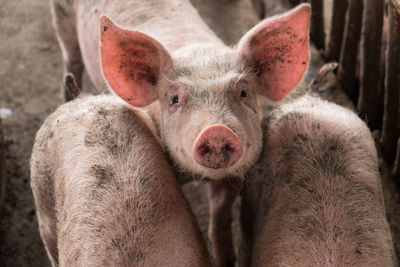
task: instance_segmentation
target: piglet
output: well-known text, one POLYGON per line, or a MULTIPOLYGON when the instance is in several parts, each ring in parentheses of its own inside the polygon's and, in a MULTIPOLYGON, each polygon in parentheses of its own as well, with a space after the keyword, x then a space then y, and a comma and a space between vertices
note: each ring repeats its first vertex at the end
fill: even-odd
POLYGON ((241 212, 241 219, 243 238, 241 249, 241 266, 281 266, 397 266, 390 230, 386 219, 376 151, 373 139, 367 126, 353 113, 346 109, 312 96, 307 95, 297 100, 281 106, 264 120, 264 150, 260 159, 249 176, 249 182, 243 193, 241 212))
MULTIPOLYGON (((105 90, 109 87, 119 96, 134 107, 145 107, 153 120, 165 152, 177 171, 185 176, 218 180, 228 177, 242 181, 244 173, 258 160, 262 146, 262 137, 258 96, 262 96, 274 103, 284 98, 302 79, 309 62, 308 28, 310 17, 310 5, 301 5, 288 13, 261 22, 243 36, 235 48, 228 47, 212 32, 187 0, 161 1, 157 0, 139 1, 82 0, 70 1, 52 0, 53 17, 63 52, 66 72, 71 72, 76 77, 79 86, 84 64, 98 90, 105 90)), ((232 198, 222 198, 223 205, 211 205, 211 218, 225 213, 222 209, 230 209, 232 198)), ((227 256, 217 252, 215 256, 218 266, 228 265, 235 261, 234 256, 227 256)), ((230 251, 229 255, 234 255, 232 243, 228 241, 223 246, 231 249, 218 249, 223 245, 213 242, 216 251, 230 251)), ((210 228, 210 240, 220 240, 219 231, 210 228)), ((222 222, 224 217, 213 221, 222 222)), ((210 187, 217 186, 210 182, 210 187)))
POLYGON ((284 12, 290 9, 292 5, 292 1, 288 0, 251 0, 253 6, 256 12, 260 18, 262 18, 279 14, 284 12))
POLYGON ((116 96, 105 95, 87 97, 72 101, 59 107, 45 122, 37 134, 31 158, 31 185, 35 201, 40 233, 53 266, 210 266, 209 258, 194 216, 176 181, 171 168, 164 157, 161 146, 157 140, 151 120, 146 113, 135 110, 116 96))

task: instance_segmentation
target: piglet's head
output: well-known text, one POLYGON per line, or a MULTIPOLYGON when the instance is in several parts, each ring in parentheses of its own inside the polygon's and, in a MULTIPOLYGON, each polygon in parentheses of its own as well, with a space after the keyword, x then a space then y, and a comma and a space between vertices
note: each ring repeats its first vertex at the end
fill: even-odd
POLYGON ((178 168, 191 173, 216 179, 228 176, 241 176, 258 159, 262 146, 262 134, 258 111, 258 95, 265 97, 272 101, 278 101, 284 98, 301 80, 308 65, 309 58, 308 31, 310 12, 310 5, 302 5, 288 13, 265 20, 260 23, 243 36, 236 49, 205 43, 175 51, 172 58, 163 46, 152 38, 142 33, 119 28, 104 16, 101 20, 101 47, 102 65, 104 76, 115 93, 135 107, 144 107, 158 99, 161 109, 161 120, 160 131, 163 144, 178 168))

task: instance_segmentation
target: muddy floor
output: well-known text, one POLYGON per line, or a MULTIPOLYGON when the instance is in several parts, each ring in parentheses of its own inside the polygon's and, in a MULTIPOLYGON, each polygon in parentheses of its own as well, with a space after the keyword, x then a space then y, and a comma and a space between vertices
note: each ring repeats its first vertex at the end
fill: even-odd
MULTIPOLYGON (((62 103, 61 93, 59 88, 62 72, 61 53, 52 27, 49 9, 49 0, 21 0, 17 1, 9 0, 0 0, 0 113, 4 116, 3 120, 4 134, 6 146, 7 172, 8 179, 6 204, 0 218, 0 266, 50 266, 38 232, 32 195, 29 184, 29 160, 35 134, 44 119, 62 103)), ((193 0, 205 19, 220 36, 229 44, 234 44, 244 32, 258 21, 250 5, 250 0, 237 1, 193 0)), ((200 227, 205 235, 208 221, 208 205, 206 199, 206 190, 203 183, 192 183, 184 187, 185 193, 188 197, 199 220, 200 227)), ((399 195, 390 179, 385 178, 383 183, 388 210, 388 216, 398 248, 399 242, 399 195)), ((84 85, 84 92, 95 92, 87 78, 84 85)), ((236 219, 234 225, 236 236, 238 227, 236 219)))

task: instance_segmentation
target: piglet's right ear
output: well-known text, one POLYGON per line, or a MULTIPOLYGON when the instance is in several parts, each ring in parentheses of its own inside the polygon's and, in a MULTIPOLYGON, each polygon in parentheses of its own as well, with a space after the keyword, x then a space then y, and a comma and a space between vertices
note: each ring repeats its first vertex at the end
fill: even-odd
POLYGON ((256 71, 261 81, 261 94, 274 101, 278 101, 284 98, 301 80, 307 68, 309 60, 309 36, 308 38, 311 9, 310 5, 304 4, 282 15, 265 20, 257 25, 246 34, 240 41, 238 46, 239 56, 256 71))
POLYGON ((161 75, 169 70, 172 65, 172 60, 170 55, 162 45, 152 38, 140 32, 123 29, 117 26, 106 16, 102 16, 100 21, 101 29, 101 58, 103 74, 114 92, 127 102, 137 107, 143 107, 153 102, 158 99, 158 92, 157 85, 161 75))

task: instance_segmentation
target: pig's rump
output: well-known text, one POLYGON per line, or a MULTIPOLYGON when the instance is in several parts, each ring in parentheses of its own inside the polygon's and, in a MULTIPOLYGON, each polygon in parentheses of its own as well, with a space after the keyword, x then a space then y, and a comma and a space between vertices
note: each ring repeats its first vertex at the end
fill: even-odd
POLYGON ((391 236, 385 214, 376 150, 370 132, 364 123, 353 113, 338 106, 316 98, 306 96, 301 99, 283 106, 264 121, 264 155, 254 169, 254 175, 244 195, 244 205, 249 213, 256 222, 254 228, 254 238, 246 244, 249 251, 252 247, 251 260, 255 267, 267 264, 274 266, 395 266, 395 259, 391 236))
POLYGON ((36 206, 40 232, 54 266, 128 266, 181 265, 208 266, 208 257, 194 218, 169 165, 165 159, 160 145, 149 128, 150 119, 143 112, 133 109, 115 96, 94 96, 76 100, 60 106, 45 122, 37 134, 31 160, 31 184, 36 206))

